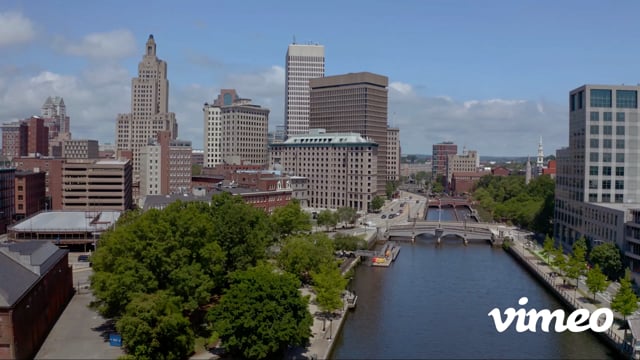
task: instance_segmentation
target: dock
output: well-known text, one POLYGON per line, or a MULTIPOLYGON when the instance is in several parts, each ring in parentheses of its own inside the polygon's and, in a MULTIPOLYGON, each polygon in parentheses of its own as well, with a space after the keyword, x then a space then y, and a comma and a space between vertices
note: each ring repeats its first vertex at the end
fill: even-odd
POLYGON ((371 264, 372 266, 389 267, 393 261, 395 261, 397 257, 400 250, 400 246, 393 244, 387 243, 380 253, 379 255, 373 256, 371 264))

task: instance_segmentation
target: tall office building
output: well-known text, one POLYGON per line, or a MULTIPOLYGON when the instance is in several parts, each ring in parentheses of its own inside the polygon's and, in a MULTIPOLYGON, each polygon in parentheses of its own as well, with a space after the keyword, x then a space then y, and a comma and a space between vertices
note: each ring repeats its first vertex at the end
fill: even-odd
POLYGON ((388 77, 367 72, 361 72, 313 79, 309 81, 311 89, 310 100, 310 119, 309 126, 313 129, 324 129, 329 133, 357 133, 366 138, 370 138, 378 144, 377 169, 377 190, 380 195, 385 194, 385 187, 387 179, 388 126, 387 119, 388 97, 388 77))
POLYGON ((148 144, 141 152, 140 196, 155 195, 183 194, 188 193, 191 189, 192 149, 190 141, 175 140, 171 138, 170 131, 160 131, 157 135, 157 139, 150 140, 148 144))
POLYGON ((286 137, 308 133, 309 127, 309 80, 313 78, 324 77, 325 59, 324 46, 320 45, 306 45, 293 43, 288 48, 286 58, 286 74, 285 85, 286 89, 285 100, 285 119, 286 137))
POLYGON ((554 221, 554 237, 563 243, 566 248, 570 248, 574 241, 583 236, 594 246, 603 242, 616 243, 625 253, 633 271, 640 271, 640 241, 629 236, 633 232, 625 231, 625 221, 632 219, 631 210, 640 208, 640 111, 638 107, 639 86, 584 85, 570 92, 569 101, 569 146, 557 151, 557 166, 554 221))
POLYGON ((268 117, 270 111, 257 105, 251 104, 251 100, 240 98, 234 89, 222 89, 220 95, 214 100, 213 104, 205 103, 203 108, 204 116, 204 167, 212 167, 224 163, 266 165, 268 161, 268 117))
MULTIPOLYGON (((432 149, 432 176, 434 181, 440 176, 447 176, 447 169, 448 155, 457 155, 457 145, 452 142, 441 142, 443 143, 433 144, 432 149)), ((442 185, 446 185, 446 178, 442 185)))
POLYGON ((388 146, 387 153, 387 180, 392 181, 400 181, 400 164, 401 156, 400 135, 400 128, 393 128, 389 127, 387 131, 387 142, 388 146))
POLYGON ((45 126, 49 128, 49 140, 59 139, 68 139, 71 137, 70 130, 70 119, 66 112, 66 106, 62 97, 54 96, 56 97, 48 97, 41 108, 41 117, 45 119, 44 122, 45 126))
POLYGON ((152 34, 150 35, 146 44, 146 49, 142 59, 138 66, 138 77, 132 79, 131 112, 126 114, 119 114, 117 119, 116 138, 117 150, 122 151, 131 151, 133 159, 134 182, 139 181, 140 165, 140 153, 143 147, 147 145, 149 140, 156 137, 158 131, 170 131, 172 140, 176 138, 178 130, 175 114, 168 111, 169 84, 167 77, 167 63, 156 56, 156 44, 152 34))

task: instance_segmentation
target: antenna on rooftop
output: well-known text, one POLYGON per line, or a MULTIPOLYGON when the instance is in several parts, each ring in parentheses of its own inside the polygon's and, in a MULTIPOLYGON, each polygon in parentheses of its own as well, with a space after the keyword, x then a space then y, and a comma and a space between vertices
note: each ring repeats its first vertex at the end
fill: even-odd
POLYGON ((296 38, 294 34, 293 36, 293 43, 295 46, 296 42, 296 38))

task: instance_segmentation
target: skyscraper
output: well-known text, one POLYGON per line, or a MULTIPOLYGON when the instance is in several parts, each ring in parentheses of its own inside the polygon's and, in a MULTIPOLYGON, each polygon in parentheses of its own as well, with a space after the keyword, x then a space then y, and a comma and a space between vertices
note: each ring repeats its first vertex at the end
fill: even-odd
POLYGON ((308 133, 309 127, 309 105, 310 101, 309 96, 309 79, 323 77, 325 65, 324 46, 320 45, 306 45, 293 43, 288 48, 286 58, 286 74, 285 85, 286 89, 285 100, 285 119, 286 137, 308 133))
POLYGON ((625 222, 633 218, 631 210, 640 208, 640 153, 637 148, 640 141, 640 110, 638 106, 638 94, 640 87, 635 86, 585 85, 570 92, 569 101, 569 147, 556 151, 557 167, 554 218, 554 237, 570 249, 574 241, 583 236, 594 246, 603 242, 615 243, 622 249, 627 249, 627 258, 632 264, 632 271, 640 271, 640 247, 637 238, 632 243, 628 240, 638 232, 625 231, 625 222))
POLYGON ((360 72, 313 79, 309 81, 311 89, 310 100, 310 118, 309 127, 315 129, 324 129, 329 133, 357 133, 366 138, 371 138, 378 144, 377 169, 377 191, 379 195, 385 194, 385 187, 387 179, 387 162, 388 124, 387 119, 388 97, 388 77, 368 72, 360 72))
POLYGON ((439 176, 445 176, 445 180, 443 180, 443 185, 446 185, 447 165, 449 155, 457 155, 457 145, 452 142, 441 142, 443 143, 433 144, 432 149, 432 177, 435 182, 439 176))
POLYGON ((45 119, 44 124, 49 129, 48 132, 49 140, 60 139, 68 139, 71 137, 70 130, 70 119, 66 112, 66 106, 62 97, 54 96, 56 97, 48 97, 41 108, 41 117, 45 119))
POLYGON ((118 150, 128 150, 132 152, 134 182, 138 181, 140 170, 140 153, 143 147, 147 145, 149 140, 155 138, 158 131, 170 131, 172 140, 177 137, 178 128, 174 113, 168 111, 169 83, 167 79, 167 63, 156 56, 156 45, 153 35, 150 35, 146 43, 146 48, 142 59, 138 66, 138 77, 132 78, 131 112, 126 114, 119 114, 117 119, 116 142, 118 150))

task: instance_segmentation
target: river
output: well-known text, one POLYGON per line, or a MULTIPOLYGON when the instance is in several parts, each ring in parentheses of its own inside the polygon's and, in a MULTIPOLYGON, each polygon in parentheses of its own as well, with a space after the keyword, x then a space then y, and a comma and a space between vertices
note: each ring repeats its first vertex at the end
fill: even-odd
POLYGON ((589 332, 581 333, 517 333, 513 325, 503 333, 498 333, 488 313, 494 308, 505 309, 509 307, 519 308, 518 299, 523 296, 529 297, 529 302, 524 308, 548 309, 553 310, 563 307, 554 297, 501 248, 491 248, 488 244, 474 243, 464 247, 459 239, 445 239, 441 247, 435 248, 433 237, 419 236, 414 244, 405 242, 397 259, 390 268, 379 268, 361 265, 355 270, 355 278, 349 286, 358 296, 357 308, 350 312, 335 345, 332 357, 336 359, 443 359, 457 358, 514 359, 613 359, 614 353, 589 332))

